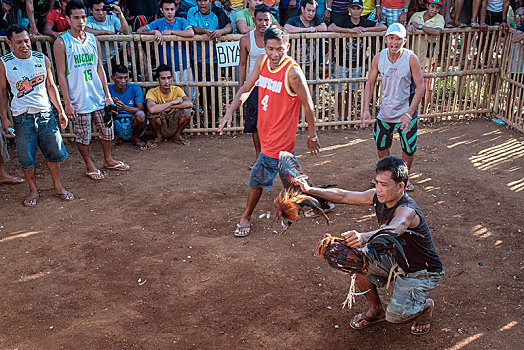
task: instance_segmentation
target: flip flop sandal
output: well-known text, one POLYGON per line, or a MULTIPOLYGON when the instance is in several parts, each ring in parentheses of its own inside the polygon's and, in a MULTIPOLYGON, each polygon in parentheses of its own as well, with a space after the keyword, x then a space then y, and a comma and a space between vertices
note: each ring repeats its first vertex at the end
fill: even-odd
POLYGON ((105 177, 101 172, 99 169, 97 171, 91 172, 86 172, 86 176, 93 180, 103 180, 105 177))
POLYGON ((66 192, 58 193, 54 194, 54 196, 59 198, 65 201, 71 201, 75 199, 74 195, 71 192, 67 191, 66 192))
POLYGON ((356 326, 354 322, 354 318, 350 321, 350 325, 352 329, 360 330, 372 325, 378 323, 385 321, 385 316, 374 318, 367 316, 365 312, 361 314, 359 314, 360 318, 358 322, 365 321, 369 322, 367 324, 359 327, 356 326))
POLYGON ((129 165, 126 164, 122 161, 118 161, 117 164, 110 166, 103 166, 107 169, 123 171, 127 171, 130 169, 129 165))
POLYGON ((237 229, 233 232, 234 236, 239 237, 245 237, 249 235, 250 231, 250 224, 248 225, 243 225, 237 224, 237 229), (241 230, 245 230, 243 234, 241 231, 241 230))
POLYGON ((431 321, 433 320, 429 319, 428 320, 416 321, 413 323, 412 327, 430 325, 428 327, 422 331, 413 330, 412 328, 410 330, 411 334, 416 335, 422 335, 428 333, 430 329, 431 321))
POLYGON ((32 207, 36 206, 37 202, 38 198, 39 200, 39 195, 33 197, 24 199, 23 204, 24 206, 28 207, 32 207))
POLYGON ((25 183, 25 179, 20 178, 15 176, 16 177, 13 177, 8 180, 0 181, 0 184, 10 184, 8 185, 20 184, 25 183))

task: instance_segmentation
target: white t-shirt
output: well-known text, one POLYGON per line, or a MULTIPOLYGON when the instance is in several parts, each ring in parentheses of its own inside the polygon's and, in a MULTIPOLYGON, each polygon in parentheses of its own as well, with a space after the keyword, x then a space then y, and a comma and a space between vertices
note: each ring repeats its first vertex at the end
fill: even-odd
MULTIPOLYGON (((99 22, 95 20, 93 16, 89 16, 87 19, 86 26, 92 29, 97 30, 103 30, 112 32, 116 34, 120 32, 121 24, 120 20, 116 14, 112 13, 106 15, 106 20, 103 22, 99 22)), ((105 43, 101 42, 102 59, 104 63, 107 61, 105 47, 105 43)), ((110 57, 114 57, 115 53, 114 45, 111 41, 109 44, 110 57)))

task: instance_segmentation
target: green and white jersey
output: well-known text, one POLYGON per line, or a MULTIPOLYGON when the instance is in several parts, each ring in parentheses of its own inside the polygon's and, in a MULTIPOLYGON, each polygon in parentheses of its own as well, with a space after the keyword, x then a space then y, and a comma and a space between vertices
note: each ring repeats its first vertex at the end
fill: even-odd
POLYGON ((105 95, 101 81, 97 73, 98 57, 97 43, 94 35, 87 32, 85 41, 81 43, 77 40, 68 31, 60 36, 64 40, 66 55, 66 76, 71 103, 78 113, 84 114, 105 108, 105 95))

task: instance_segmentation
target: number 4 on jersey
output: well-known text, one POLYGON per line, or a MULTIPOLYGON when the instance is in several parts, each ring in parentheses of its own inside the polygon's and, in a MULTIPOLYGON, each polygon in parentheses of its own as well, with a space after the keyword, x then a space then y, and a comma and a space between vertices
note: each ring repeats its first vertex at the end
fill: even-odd
POLYGON ((266 95, 262 98, 261 102, 264 111, 267 111, 268 105, 269 96, 267 95, 266 95))

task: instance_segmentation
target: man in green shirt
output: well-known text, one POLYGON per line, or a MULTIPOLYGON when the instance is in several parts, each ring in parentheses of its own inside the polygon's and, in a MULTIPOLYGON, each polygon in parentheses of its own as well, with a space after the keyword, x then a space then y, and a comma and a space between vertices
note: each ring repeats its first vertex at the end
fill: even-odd
MULTIPOLYGON (((238 32, 242 34, 245 34, 255 29, 254 16, 255 9, 257 5, 262 5, 264 0, 248 0, 248 8, 245 9, 238 12, 236 18, 236 24, 238 32)), ((273 15, 271 15, 272 24, 273 23, 277 22, 273 15)))

